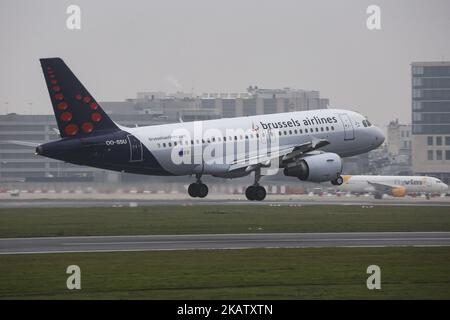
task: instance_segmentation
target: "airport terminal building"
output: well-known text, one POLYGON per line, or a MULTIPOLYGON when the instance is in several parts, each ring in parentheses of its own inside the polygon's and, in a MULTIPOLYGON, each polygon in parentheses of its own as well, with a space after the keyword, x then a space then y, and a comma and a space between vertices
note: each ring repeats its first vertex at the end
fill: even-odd
MULTIPOLYGON (((191 94, 179 93, 168 95, 162 92, 144 92, 138 93, 136 98, 118 102, 100 102, 102 106, 115 122, 128 126, 138 126, 153 125, 177 122, 181 120, 186 121, 216 119, 216 118, 310 110, 328 108, 328 99, 321 98, 318 91, 309 91, 286 88, 282 89, 259 89, 255 87, 249 87, 246 93, 206 93, 200 96, 195 96, 191 94)), ((71 182, 115 182, 138 179, 136 175, 124 174, 70 164, 35 155, 33 147, 8 143, 8 139, 41 143, 58 139, 57 126, 53 115, 21 115, 13 113, 7 115, 0 115, 0 182, 9 182, 33 181, 38 182, 71 182)))
POLYGON ((450 62, 415 62, 411 64, 412 82, 412 150, 413 154, 412 161, 413 171, 417 174, 434 176, 442 180, 448 184, 450 181, 450 62))

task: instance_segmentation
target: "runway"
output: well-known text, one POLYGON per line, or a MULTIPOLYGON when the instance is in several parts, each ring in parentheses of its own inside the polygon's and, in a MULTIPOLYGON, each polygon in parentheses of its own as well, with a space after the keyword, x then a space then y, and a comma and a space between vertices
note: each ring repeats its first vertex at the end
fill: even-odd
POLYGON ((369 232, 355 233, 277 233, 243 234, 165 235, 119 236, 54 237, 32 238, 18 238, 0 239, 0 254, 62 253, 77 252, 100 252, 133 251, 178 250, 269 248, 301 248, 324 247, 382 247, 405 246, 450 246, 450 232, 369 232))
POLYGON ((347 205, 370 206, 376 205, 391 206, 450 206, 450 199, 445 198, 441 198, 429 200, 421 199, 389 199, 377 200, 365 197, 356 198, 318 197, 292 197, 272 198, 268 197, 265 201, 249 201, 245 199, 175 199, 151 199, 147 200, 137 199, 64 199, 60 200, 50 199, 20 199, 15 200, 9 199, 0 201, 0 208, 45 208, 90 207, 128 207, 143 206, 166 205, 188 206, 197 205, 211 205, 215 206, 226 205, 251 205, 274 206, 290 206, 313 205, 347 205))

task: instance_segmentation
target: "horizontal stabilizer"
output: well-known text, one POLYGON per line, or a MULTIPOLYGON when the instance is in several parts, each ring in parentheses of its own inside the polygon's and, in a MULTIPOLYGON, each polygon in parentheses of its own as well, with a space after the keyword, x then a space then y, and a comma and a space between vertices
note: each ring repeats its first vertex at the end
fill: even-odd
POLYGON ((32 142, 24 141, 10 140, 6 140, 8 141, 4 141, 5 143, 29 147, 36 147, 40 145, 41 143, 32 142))

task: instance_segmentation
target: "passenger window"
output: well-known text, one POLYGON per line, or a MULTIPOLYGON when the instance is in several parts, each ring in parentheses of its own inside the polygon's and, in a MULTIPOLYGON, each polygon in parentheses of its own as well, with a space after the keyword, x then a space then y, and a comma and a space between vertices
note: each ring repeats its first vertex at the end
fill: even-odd
POLYGON ((298 133, 297 129, 295 129, 294 132, 296 135, 298 133))
POLYGON ((168 145, 170 148, 172 146, 171 142, 169 142, 168 145))
POLYGON ((215 137, 214 138, 213 136, 212 141, 215 142, 215 137))
POLYGON ((317 133, 319 131, 317 127, 315 129, 317 133))
POLYGON ((289 134, 292 135, 292 130, 289 130, 289 134))
POLYGON ((329 131, 329 127, 327 125, 326 130, 327 131, 329 131))
POLYGON ((334 131, 334 126, 331 126, 331 130, 334 131))
POLYGON ((246 134, 245 139, 247 139, 248 141, 249 138, 246 134))
POLYGON ((321 130, 322 133, 324 130, 324 128, 323 127, 320 128, 321 130))
POLYGON ((305 132, 306 133, 308 133, 308 129, 306 127, 305 132))
POLYGON ((234 140, 236 140, 237 142, 238 139, 236 135, 234 138, 234 140))
POLYGON ((284 135, 287 135, 287 131, 284 131, 284 135))
POLYGON ((303 132, 302 129, 299 130, 300 134, 304 133, 303 132))
POLYGON ((166 147, 166 143, 163 143, 163 147, 165 148, 166 147))
POLYGON ((174 142, 174 146, 177 146, 177 142, 175 140, 174 142))
POLYGON ((158 143, 157 146, 159 149, 161 147, 160 143, 158 143))

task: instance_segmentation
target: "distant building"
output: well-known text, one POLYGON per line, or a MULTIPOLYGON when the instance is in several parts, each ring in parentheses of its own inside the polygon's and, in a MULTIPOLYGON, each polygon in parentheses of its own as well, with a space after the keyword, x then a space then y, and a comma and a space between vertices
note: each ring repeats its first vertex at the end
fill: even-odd
POLYGON ((412 142, 411 133, 411 124, 399 124, 398 119, 394 121, 391 121, 387 127, 387 149, 389 157, 392 163, 405 165, 410 166, 411 164, 411 140, 412 142))
POLYGON ((446 62, 415 62, 411 64, 412 80, 412 162, 414 172, 418 174, 431 175, 439 178, 448 183, 450 182, 450 61, 446 62))
MULTIPOLYGON (((185 121, 203 120, 276 113, 320 109, 328 108, 329 100, 325 98, 321 98, 319 91, 308 91, 304 90, 287 88, 279 89, 260 89, 257 87, 248 87, 247 92, 235 93, 204 93, 200 96, 179 92, 167 95, 162 92, 138 92, 136 99, 128 99, 123 109, 128 111, 134 108, 134 112, 152 115, 157 118, 164 118, 170 121, 177 121, 181 118, 185 121)), ((111 107, 116 113, 120 103, 111 103, 111 107)), ((108 110, 109 104, 103 104, 108 110)))

